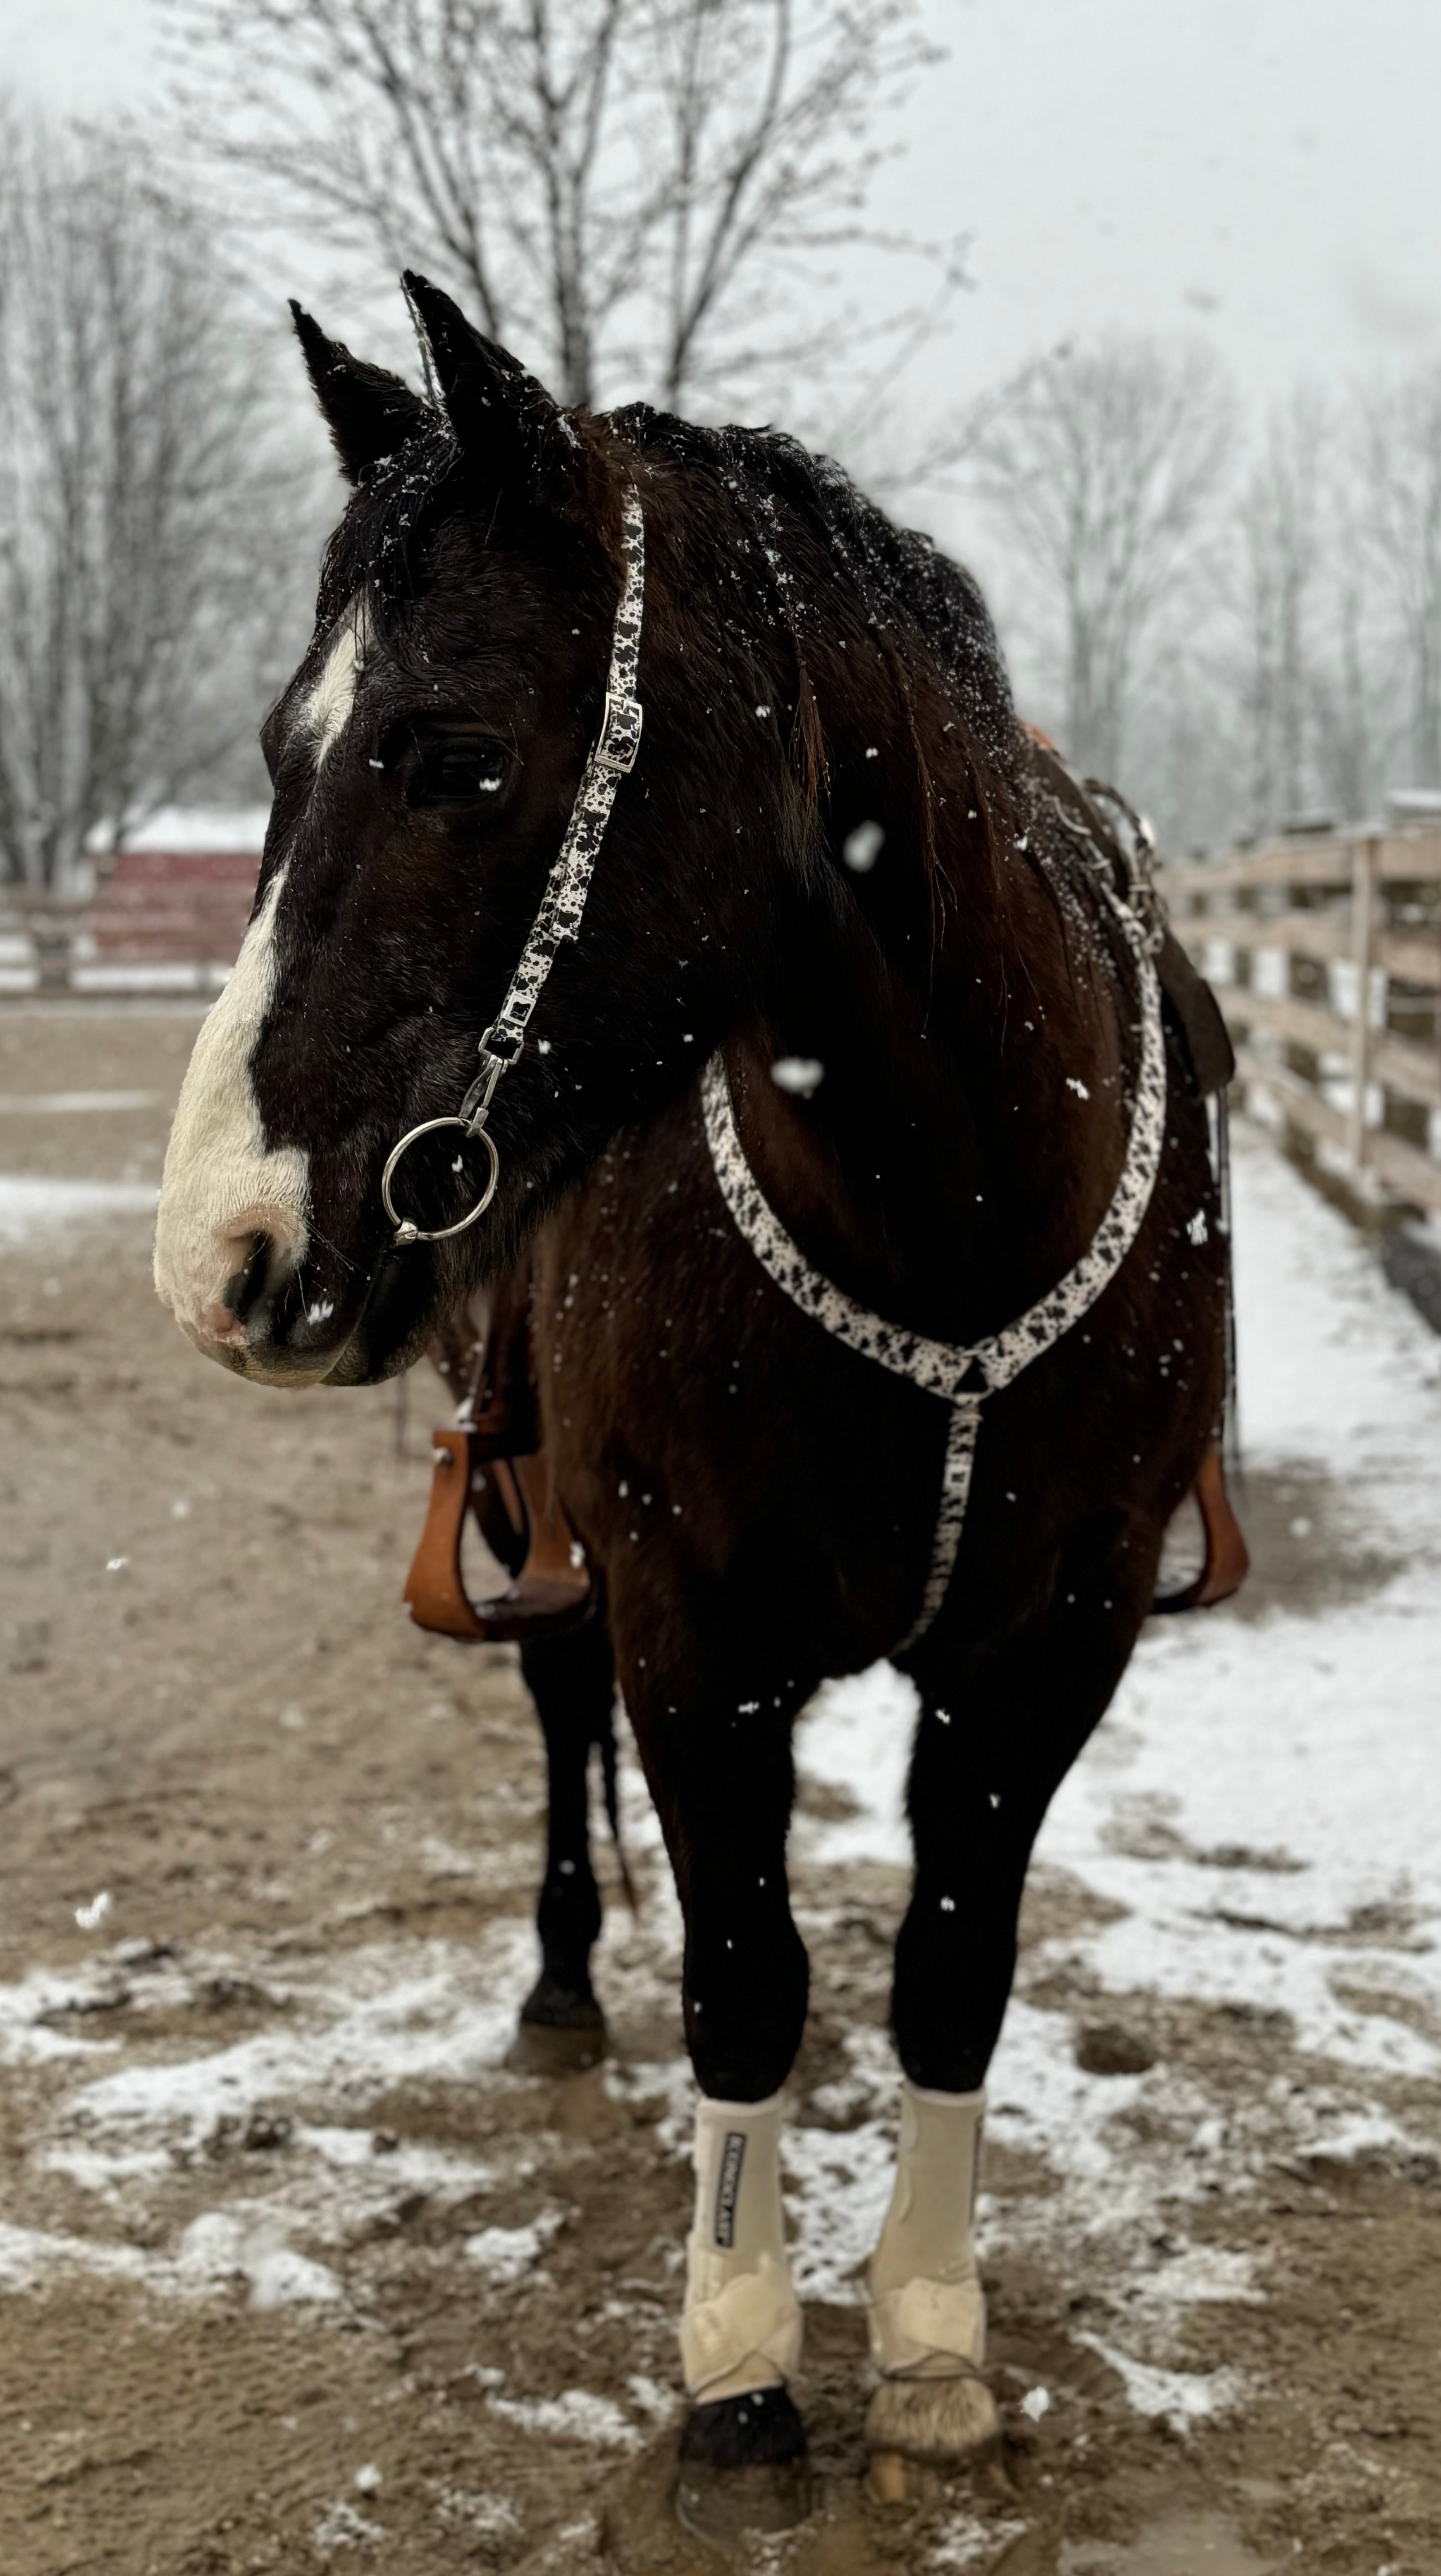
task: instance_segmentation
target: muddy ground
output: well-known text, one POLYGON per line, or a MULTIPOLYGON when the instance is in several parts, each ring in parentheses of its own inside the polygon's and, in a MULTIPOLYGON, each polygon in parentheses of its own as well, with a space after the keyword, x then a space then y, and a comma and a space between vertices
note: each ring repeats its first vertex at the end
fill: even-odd
MULTIPOLYGON (((222 2576, 331 2568, 426 2576, 473 2568, 644 2576, 707 2566, 668 2519, 687 2126, 670 1907, 638 1789, 627 1792, 642 1912, 631 1922, 605 1857, 609 1917, 600 1973, 614 2053, 600 2075, 552 2084, 506 2072, 503 2055, 529 1972, 541 1785, 536 1738, 511 1655, 462 1650, 409 1629, 398 1593, 424 1499, 433 1386, 294 1396, 244 1389, 190 1355, 150 1292, 144 1214, 54 1204, 0 1239, 0 1801, 5 1839, 0 1951, 0 2576, 222 2576)), ((1047 2227, 1060 2179, 1041 2157, 994 2145, 986 2170, 993 2371, 1007 2426, 1003 2461, 896 2510, 863 2493, 864 2321, 833 2242, 809 2319, 804 2403, 814 2438, 818 2508, 803 2529, 743 2561, 786 2572, 996 2568, 1015 2576, 1251 2576, 1292 2567, 1334 2576, 1434 2576, 1441 2567, 1441 2160, 1427 2151, 1299 2152, 1283 2103, 1345 2082, 1303 2054, 1283 2016, 1143 1994, 1101 1997, 1066 1945, 1098 1900, 1058 1868, 1044 1868, 1029 1894, 1021 1991, 1087 2071, 1138 2182, 1124 2271, 1047 2227), (1174 2388, 1234 2386, 1233 2404, 1193 2414, 1105 2356, 1181 2244, 1200 2288, 1166 2330, 1174 2388), (1189 2154, 1202 2177, 1170 2217, 1165 2174, 1189 2154), (1158 2110, 1140 2070, 1170 2071, 1158 2110)), ((0 1173, 150 1184, 195 1018, 183 1008, 0 1009, 0 1173), (77 1091, 148 1095, 92 1110, 30 1105, 77 1091)), ((801 1828, 796 1893, 814 1964, 814 2012, 795 2088, 801 2218, 843 2196, 882 2039, 899 1870, 816 1860, 801 1828)), ((1262 1575, 1253 1617, 1314 1577, 1289 1535, 1328 1505, 1259 1483, 1251 1504, 1262 1575)), ((1434 2086, 1400 2073, 1378 2089, 1412 2138, 1441 2134, 1434 2086)), ((1431 1933, 1402 1919, 1377 1927, 1378 1954, 1414 1957, 1431 1933)), ((813 1823, 845 1813, 844 1795, 812 1777, 801 1800, 813 1823)), ((1419 2013, 1402 1980, 1387 2010, 1419 2013)))

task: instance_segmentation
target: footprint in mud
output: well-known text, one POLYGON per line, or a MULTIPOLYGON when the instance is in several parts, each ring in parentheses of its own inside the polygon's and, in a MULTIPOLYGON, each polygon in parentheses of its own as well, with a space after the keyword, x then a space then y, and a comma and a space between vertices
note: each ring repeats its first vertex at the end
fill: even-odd
POLYGON ((1059 2576, 1274 2576, 1276 2561, 1262 2561, 1247 2548, 1233 2524, 1224 2516, 1206 2514, 1168 2517, 1127 2545, 1102 2542, 1063 2543, 1059 2576))

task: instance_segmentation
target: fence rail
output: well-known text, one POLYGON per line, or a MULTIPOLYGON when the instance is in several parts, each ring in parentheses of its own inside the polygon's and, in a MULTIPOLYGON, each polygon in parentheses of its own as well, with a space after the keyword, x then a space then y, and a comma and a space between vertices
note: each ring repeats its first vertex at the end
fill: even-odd
POLYGON ((1237 1077, 1248 1104, 1292 1133, 1331 1170, 1364 1193, 1441 1213, 1441 827, 1287 837, 1212 861, 1166 866, 1157 873, 1179 938, 1216 988, 1237 1048, 1237 1077))
POLYGON ((90 896, 60 895, 39 889, 0 885, 0 995, 33 993, 52 998, 113 995, 116 991, 215 993, 235 961, 250 906, 259 858, 248 854, 154 854, 126 853, 119 867, 90 896))

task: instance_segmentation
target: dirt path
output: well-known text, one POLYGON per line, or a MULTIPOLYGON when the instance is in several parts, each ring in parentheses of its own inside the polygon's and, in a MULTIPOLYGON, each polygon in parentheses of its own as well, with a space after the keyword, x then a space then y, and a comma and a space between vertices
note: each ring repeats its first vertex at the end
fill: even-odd
MULTIPOLYGON (((643 2576, 700 2567, 666 2517, 689 2106, 674 1986, 676 1921, 640 1791, 626 1792, 643 1914, 611 1905, 600 1972, 616 2053, 601 2076, 557 2086, 509 2075, 501 2063, 530 1967, 540 1763, 513 1662, 417 1637, 396 1598, 425 1485, 430 1386, 336 1395, 252 1393, 191 1358, 151 1296, 142 1210, 76 1190, 150 1187, 194 1019, 187 1012, 13 1009, 0 1016, 0 1774, 6 1872, 0 1924, 0 2576, 224 2576, 330 2567, 427 2576, 474 2568, 643 2576), (36 1106, 101 1090, 125 1106, 36 1106)), ((1441 2567, 1441 2190, 1435 1904, 1415 1865, 1321 1884, 1327 1801, 1364 1807, 1369 1768, 1391 1764, 1398 1848, 1416 1843, 1427 1745, 1386 1729, 1430 1650, 1400 1525, 1325 1470, 1326 1449, 1261 1462, 1250 1507, 1263 1573, 1253 1614, 1155 1640, 1055 1822, 1029 1895, 1022 1979, 994 2083, 984 2214, 1004 2463, 895 2513, 862 2496, 863 2324, 854 2281, 883 2199, 892 2081, 884 2030, 889 1945, 905 1876, 883 1771, 904 1723, 893 1679, 869 1677, 807 1720, 796 1878, 817 2000, 797 2081, 789 2170, 805 2294, 817 2513, 750 2566, 851 2576, 892 2568, 1109 2576, 1434 2576, 1441 2567), (1249 1757, 1244 1689, 1275 1707, 1308 1671, 1315 1710, 1355 1705, 1347 1654, 1379 1676, 1376 1704, 1334 1753, 1302 1696, 1280 1788, 1249 1757), (1167 1677, 1213 1677, 1189 1722, 1167 1677)))

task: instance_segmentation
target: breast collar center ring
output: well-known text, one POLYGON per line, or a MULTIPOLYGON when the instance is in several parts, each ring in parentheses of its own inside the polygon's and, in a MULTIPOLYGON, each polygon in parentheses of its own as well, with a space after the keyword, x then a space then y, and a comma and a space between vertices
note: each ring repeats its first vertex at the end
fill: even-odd
POLYGON ((644 520, 638 493, 628 482, 621 497, 624 579, 613 631, 607 688, 600 729, 585 767, 558 855, 550 871, 537 915, 499 1012, 479 1040, 480 1071, 455 1113, 416 1124, 392 1147, 379 1183, 384 1208, 394 1228, 393 1248, 447 1239, 468 1230, 486 1212, 497 1190, 501 1161, 487 1122, 498 1081, 522 1053, 528 1024, 562 940, 578 938, 589 885, 621 780, 635 766, 644 715, 636 693, 644 591, 644 520), (399 1213, 392 1194, 392 1179, 403 1157, 421 1137, 452 1127, 485 1146, 490 1172, 481 1196, 463 1217, 449 1225, 427 1230, 399 1213))

